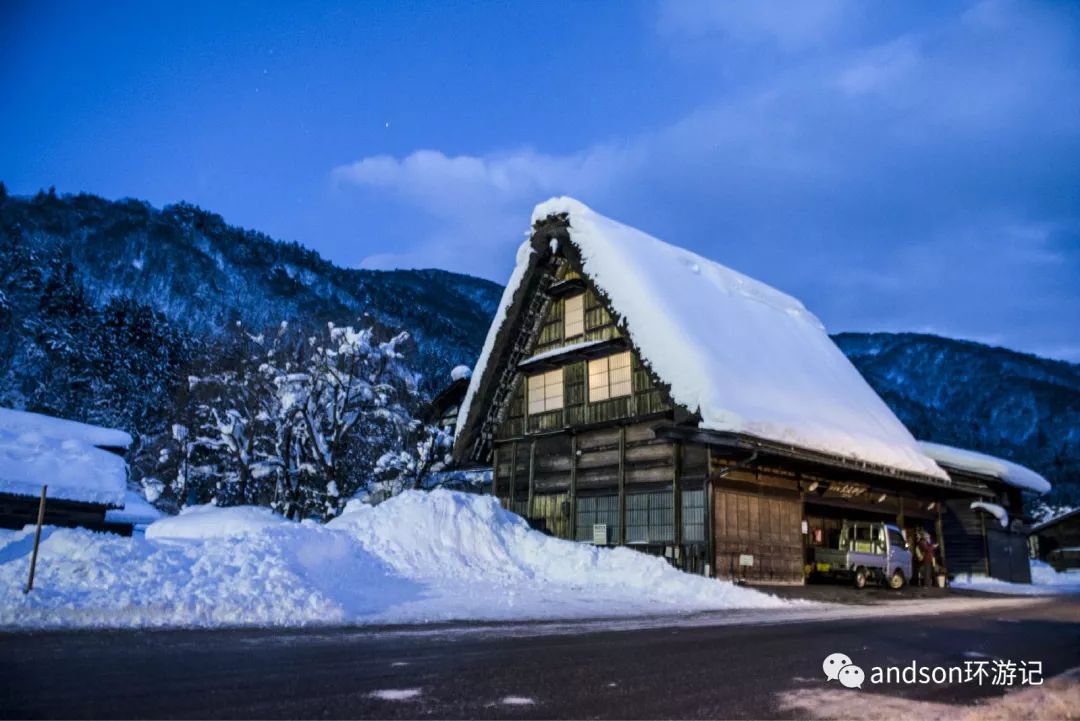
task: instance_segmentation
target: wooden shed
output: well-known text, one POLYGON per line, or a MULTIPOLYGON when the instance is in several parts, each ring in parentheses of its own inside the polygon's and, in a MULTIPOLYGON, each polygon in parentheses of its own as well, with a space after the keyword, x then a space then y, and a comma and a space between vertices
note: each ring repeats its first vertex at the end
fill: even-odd
POLYGON ((1035 525, 1030 531, 1034 540, 1033 547, 1038 558, 1050 564, 1058 572, 1080 569, 1080 508, 1035 525))
POLYGON ((131 535, 133 523, 107 518, 106 513, 124 509, 128 470, 123 455, 133 439, 125 432, 39 414, 0 408, 0 527, 16 529, 36 523, 42 486, 48 486, 44 521, 46 525, 84 527, 95 530, 131 535))
POLYGON ((664 557, 685 570, 757 583, 802 584, 810 547, 824 543, 844 519, 873 518, 926 529, 940 537, 942 508, 950 499, 991 496, 985 484, 951 477, 921 451, 915 440, 829 338, 820 322, 799 301, 712 261, 610 220, 571 199, 556 199, 537 207, 531 236, 524 244, 458 413, 455 452, 458 463, 493 467, 493 491, 508 507, 555 536, 598 544, 624 545, 664 557))

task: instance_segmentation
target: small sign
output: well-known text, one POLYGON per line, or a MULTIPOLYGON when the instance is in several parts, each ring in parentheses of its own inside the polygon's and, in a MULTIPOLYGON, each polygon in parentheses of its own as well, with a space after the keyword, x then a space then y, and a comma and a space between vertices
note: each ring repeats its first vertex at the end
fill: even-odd
POLYGON ((804 535, 808 534, 808 524, 807 520, 802 520, 801 525, 802 534, 804 535))
POLYGON ((739 557, 739 563, 740 567, 749 567, 753 566, 753 555, 747 554, 741 554, 739 557))
POLYGON ((607 524, 601 523, 593 524, 592 536, 594 545, 607 545, 608 541, 608 537, 607 524))

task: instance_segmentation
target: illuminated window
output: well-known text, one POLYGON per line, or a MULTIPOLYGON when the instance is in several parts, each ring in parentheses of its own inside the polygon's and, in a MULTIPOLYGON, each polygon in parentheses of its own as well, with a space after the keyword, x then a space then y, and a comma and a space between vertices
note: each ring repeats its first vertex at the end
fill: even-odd
POLYGON ((562 368, 528 377, 528 413, 532 415, 563 408, 563 373, 562 368))
POLYGON ((568 339, 583 335, 584 331, 584 294, 580 294, 565 299, 564 305, 564 339, 568 339))
POLYGON ((595 402, 628 395, 632 393, 631 353, 627 352, 621 353, 588 362, 589 388, 589 402, 595 402))

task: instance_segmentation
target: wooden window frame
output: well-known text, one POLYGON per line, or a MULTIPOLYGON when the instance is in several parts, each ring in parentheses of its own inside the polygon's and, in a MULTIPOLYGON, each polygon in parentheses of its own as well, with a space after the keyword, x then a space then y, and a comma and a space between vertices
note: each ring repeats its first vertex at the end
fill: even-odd
POLYGON ((527 376, 526 387, 526 410, 528 417, 563 409, 565 405, 564 397, 565 391, 565 385, 562 367, 554 370, 527 376), (537 388, 544 390, 541 398, 533 398, 537 388), (539 404, 540 408, 534 410, 534 402, 539 404), (558 392, 550 392, 557 387, 558 392), (538 379, 541 383, 535 383, 538 379))
POLYGON ((633 391, 633 364, 630 350, 588 361, 587 374, 588 402, 594 403, 632 395, 633 391), (613 372, 625 369, 625 378, 613 382, 613 372), (611 362, 616 359, 620 360, 626 359, 625 365, 621 364, 613 368, 611 362), (602 383, 593 381, 602 377, 602 383))
POLYGON ((583 336, 585 332, 585 293, 569 296, 564 299, 563 318, 563 339, 566 340, 583 336), (572 300, 576 307, 572 310, 571 305, 572 300))

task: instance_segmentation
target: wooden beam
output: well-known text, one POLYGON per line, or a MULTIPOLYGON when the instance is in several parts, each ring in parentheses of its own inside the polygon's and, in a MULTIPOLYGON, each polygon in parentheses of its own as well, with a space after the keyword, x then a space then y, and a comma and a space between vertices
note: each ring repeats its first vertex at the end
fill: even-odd
POLYGON ((947 572, 946 550, 941 507, 942 503, 938 501, 936 507, 937 513, 936 528, 936 532, 938 547, 941 557, 941 572, 947 572))
POLYGON ((536 443, 535 439, 530 442, 528 469, 528 481, 526 515, 527 519, 533 517, 533 503, 535 488, 535 461, 536 443))
POLYGON ((517 442, 513 441, 511 447, 511 461, 509 481, 507 509, 514 513, 514 506, 516 490, 517 454, 517 442))
POLYGON ((625 460, 626 442, 626 426, 620 426, 619 433, 618 476, 617 480, 618 484, 618 497, 619 531, 616 541, 619 545, 625 544, 626 532, 625 460))
POLYGON ((705 576, 710 577, 715 575, 715 540, 712 473, 711 474, 713 452, 711 446, 707 451, 707 471, 704 483, 704 508, 706 536, 705 540, 706 550, 706 561, 705 576))
POLYGON ((569 494, 570 512, 569 535, 571 540, 577 540, 576 516, 577 506, 577 434, 571 436, 571 445, 570 484, 569 494))
POLYGON ((498 500, 498 486, 499 464, 499 446, 493 444, 492 457, 492 467, 493 471, 492 476, 492 484, 491 493, 498 500))
POLYGON ((682 524, 682 506, 681 483, 682 461, 682 443, 676 440, 672 445, 673 480, 672 484, 673 522, 673 542, 676 547, 680 547, 683 543, 682 524))

